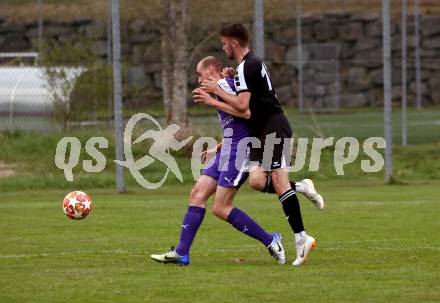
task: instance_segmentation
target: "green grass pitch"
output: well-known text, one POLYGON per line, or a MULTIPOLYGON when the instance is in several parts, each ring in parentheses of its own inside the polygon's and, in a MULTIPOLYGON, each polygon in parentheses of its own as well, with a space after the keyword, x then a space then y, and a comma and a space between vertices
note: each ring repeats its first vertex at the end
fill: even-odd
POLYGON ((186 268, 155 263, 147 257, 151 253, 163 252, 178 241, 180 223, 186 207, 189 186, 168 186, 156 191, 138 191, 123 195, 116 195, 110 190, 89 191, 94 203, 92 214, 84 221, 71 221, 62 213, 61 204, 65 191, 30 191, 3 193, 0 205, 1 218, 0 273, 0 302, 440 302, 440 207, 438 196, 440 183, 384 186, 379 183, 339 183, 329 181, 318 185, 327 200, 327 210, 318 212, 305 198, 300 198, 306 227, 318 240, 317 250, 312 252, 307 264, 297 269, 291 265, 294 254, 293 240, 279 204, 274 196, 253 192, 245 186, 236 198, 236 205, 246 211, 270 231, 278 230, 284 234, 288 263, 283 266, 276 264, 262 245, 240 233, 208 212, 193 246, 190 266, 186 268))

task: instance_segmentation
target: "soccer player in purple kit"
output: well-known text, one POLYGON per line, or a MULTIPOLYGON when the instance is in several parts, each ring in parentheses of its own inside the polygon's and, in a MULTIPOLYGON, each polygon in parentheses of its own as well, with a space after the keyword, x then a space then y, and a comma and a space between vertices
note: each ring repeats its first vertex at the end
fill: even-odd
POLYGON ((251 130, 251 135, 259 139, 262 147, 250 147, 250 157, 249 182, 252 188, 265 192, 274 192, 278 195, 288 222, 294 233, 296 248, 296 258, 292 264, 298 266, 305 262, 311 250, 315 248, 317 241, 305 232, 301 214, 300 207, 296 192, 301 192, 313 202, 318 209, 324 209, 324 202, 321 195, 317 193, 311 180, 307 179, 297 183, 289 181, 287 168, 291 155, 285 154, 284 145, 292 136, 292 129, 280 105, 270 78, 268 70, 263 61, 249 51, 249 32, 243 24, 234 24, 223 27, 220 32, 223 49, 229 59, 234 60, 239 64, 234 78, 237 95, 230 95, 221 90, 213 80, 209 79, 202 82, 203 90, 218 96, 240 113, 251 111, 249 122, 251 130), (272 140, 273 150, 270 160, 266 162, 265 148, 270 144, 268 138, 273 135, 281 140, 277 143, 272 140))
MULTIPOLYGON (((259 241, 268 249, 270 254, 281 264, 285 264, 285 252, 281 241, 283 237, 278 233, 269 234, 244 212, 233 206, 233 199, 237 191, 248 175, 244 170, 237 169, 236 159, 243 162, 241 166, 246 166, 246 150, 238 150, 237 146, 240 140, 249 136, 250 132, 247 121, 250 115, 249 110, 241 112, 236 110, 230 105, 226 104, 219 98, 215 99, 210 96, 202 99, 204 103, 217 108, 220 122, 223 129, 224 137, 229 139, 230 144, 218 145, 215 152, 215 156, 203 171, 203 174, 191 191, 189 199, 189 205, 181 226, 180 242, 177 247, 163 254, 152 254, 151 259, 163 263, 172 263, 184 266, 190 264, 189 252, 193 241, 204 217, 208 198, 215 193, 212 209, 216 216, 226 221, 239 231, 259 241)), ((221 79, 222 64, 217 58, 210 56, 201 60, 197 66, 197 71, 199 83, 210 78, 215 79, 217 85, 227 94, 235 95, 234 79, 230 78, 221 79)), ((200 93, 200 89, 195 89, 192 93, 196 96, 200 93)), ((206 158, 207 153, 201 155, 206 158)))

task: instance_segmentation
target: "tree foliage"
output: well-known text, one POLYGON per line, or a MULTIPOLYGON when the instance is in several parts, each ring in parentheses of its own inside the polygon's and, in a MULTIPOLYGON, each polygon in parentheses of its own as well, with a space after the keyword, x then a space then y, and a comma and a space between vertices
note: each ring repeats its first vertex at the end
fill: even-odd
POLYGON ((69 129, 71 120, 96 119, 96 114, 99 109, 103 108, 108 104, 108 100, 111 89, 111 69, 93 53, 91 44, 88 40, 73 42, 75 41, 67 40, 63 42, 47 41, 43 44, 41 57, 39 64, 43 69, 46 82, 46 87, 50 93, 54 104, 54 116, 55 120, 62 123, 65 130, 69 129))

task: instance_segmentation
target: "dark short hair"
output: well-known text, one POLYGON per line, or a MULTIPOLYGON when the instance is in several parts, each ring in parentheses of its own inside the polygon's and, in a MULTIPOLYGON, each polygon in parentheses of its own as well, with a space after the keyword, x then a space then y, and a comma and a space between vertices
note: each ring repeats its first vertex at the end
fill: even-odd
POLYGON ((222 62, 217 58, 213 56, 208 56, 199 61, 201 65, 204 69, 205 69, 211 66, 218 72, 221 72, 223 67, 222 62))
POLYGON ((249 40, 249 33, 247 29, 244 25, 240 23, 236 23, 236 24, 227 25, 221 28, 220 33, 221 36, 226 37, 233 38, 237 40, 242 47, 247 46, 248 46, 249 40))

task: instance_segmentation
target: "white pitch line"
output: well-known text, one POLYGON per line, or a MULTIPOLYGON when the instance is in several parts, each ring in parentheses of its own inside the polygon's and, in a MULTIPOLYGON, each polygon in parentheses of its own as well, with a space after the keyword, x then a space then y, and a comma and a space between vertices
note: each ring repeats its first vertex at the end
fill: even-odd
POLYGON ((141 251, 131 251, 118 249, 116 250, 112 250, 90 251, 85 251, 67 252, 51 253, 29 254, 6 255, 0 255, 0 259, 16 259, 25 258, 46 257, 68 256, 74 255, 89 254, 138 254, 143 252, 141 251))
MULTIPOLYGON (((0 255, 0 259, 16 259, 50 257, 69 256, 73 255, 92 254, 116 254, 148 255, 151 253, 144 250, 126 250, 119 249, 115 250, 87 251, 68 252, 52 253, 28 254, 6 255, 0 255)), ((329 251, 346 250, 348 245, 358 243, 379 243, 402 242, 407 239, 381 239, 377 240, 360 240, 338 241, 339 248, 332 247, 330 242, 320 241, 320 245, 317 247, 328 246, 323 249, 329 251), (347 243, 347 246, 343 245, 347 243)), ((374 249, 392 251, 402 251, 425 250, 431 250, 440 251, 440 246, 419 246, 400 248, 396 248, 392 246, 389 247, 381 245, 376 247, 369 247, 369 249, 374 249)), ((208 250, 209 253, 245 252, 253 251, 261 245, 257 244, 250 245, 242 245, 241 248, 220 249, 208 250)), ((349 249, 353 249, 353 247, 348 247, 349 249)), ((364 249, 363 247, 358 249, 364 249)))
POLYGON ((357 205, 362 204, 366 206, 377 205, 393 205, 397 204, 402 205, 418 205, 426 203, 433 203, 434 200, 422 200, 402 201, 387 201, 375 200, 377 201, 371 200, 366 200, 368 201, 360 200, 351 200, 353 201, 345 200, 340 200, 336 202, 338 203, 345 204, 352 204, 357 205))

